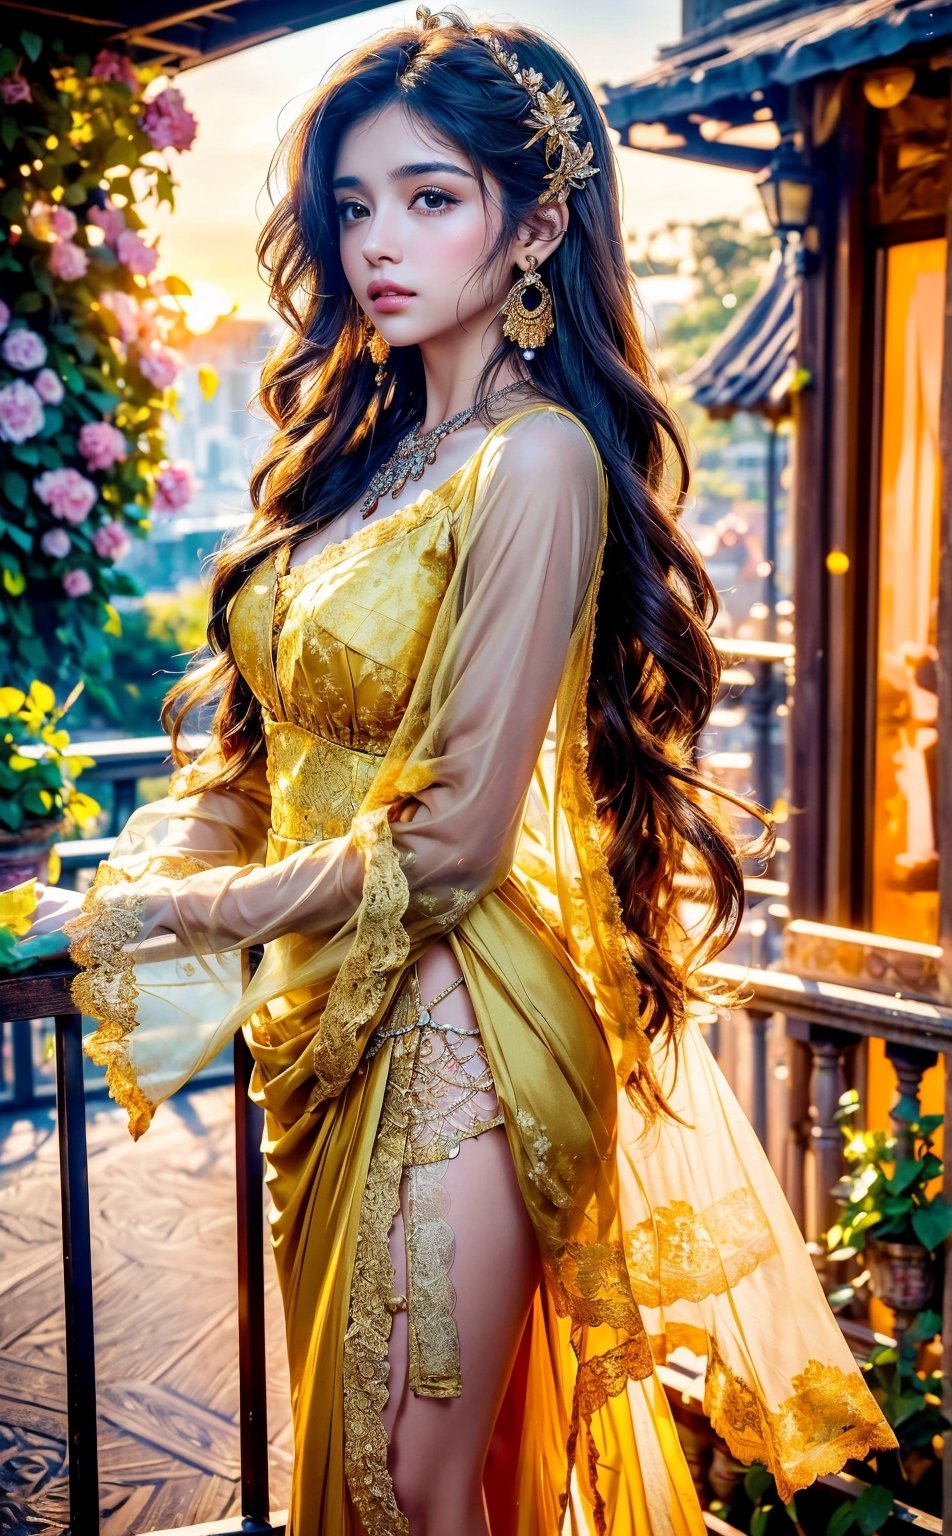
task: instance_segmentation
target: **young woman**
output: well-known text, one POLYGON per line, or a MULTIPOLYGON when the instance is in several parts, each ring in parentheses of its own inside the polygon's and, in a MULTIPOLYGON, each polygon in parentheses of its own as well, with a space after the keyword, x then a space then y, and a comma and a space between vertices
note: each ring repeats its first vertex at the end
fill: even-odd
POLYGON ((259 248, 288 337, 265 366, 261 393, 277 432, 253 478, 254 518, 216 560, 209 635, 214 657, 172 690, 167 720, 175 740, 192 707, 217 699, 211 746, 173 779, 167 798, 134 814, 69 930, 77 962, 76 1001, 102 1022, 87 1044, 140 1135, 156 1107, 242 1026, 256 1063, 252 1094, 263 1107, 274 1243, 287 1317, 296 1454, 289 1529, 293 1536, 545 1536, 554 1531, 700 1536, 705 1525, 655 1365, 680 1345, 707 1357, 706 1409, 736 1455, 768 1464, 783 1496, 893 1438, 842 1340, 770 1167, 707 1049, 698 1024, 702 966, 735 934, 743 903, 740 836, 731 833, 726 796, 698 772, 693 754, 717 692, 713 587, 677 519, 688 475, 681 431, 659 395, 635 317, 610 137, 585 81, 552 42, 520 25, 496 28, 421 7, 418 27, 384 32, 336 66, 291 134, 287 189, 265 227, 259 248), (256 975, 243 987, 240 953, 264 945, 256 975))

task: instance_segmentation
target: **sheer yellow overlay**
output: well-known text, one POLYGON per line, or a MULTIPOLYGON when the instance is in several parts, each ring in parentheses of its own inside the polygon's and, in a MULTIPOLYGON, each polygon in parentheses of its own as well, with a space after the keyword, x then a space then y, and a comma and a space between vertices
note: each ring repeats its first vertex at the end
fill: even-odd
POLYGON ((291 1536, 399 1536, 409 1528, 393 1497, 383 1423, 393 1270, 387 1246, 408 1135, 392 1039, 361 1062, 370 1034, 393 1006, 406 971, 437 935, 449 938, 473 1003, 545 1274, 532 1313, 519 1411, 503 1413, 518 1446, 515 1536, 625 1531, 637 1536, 702 1536, 703 1520, 654 1364, 680 1343, 707 1357, 706 1409, 734 1452, 767 1462, 785 1495, 852 1457, 896 1444, 831 1315, 779 1185, 694 1023, 689 1024, 677 1073, 648 1046, 620 907, 605 862, 586 765, 585 704, 596 600, 607 535, 607 480, 593 438, 569 411, 538 404, 499 424, 445 484, 294 568, 281 556, 264 561, 232 602, 232 652, 262 706, 268 755, 235 786, 207 788, 218 761, 215 746, 172 780, 168 797, 132 816, 72 928, 76 1002, 102 1022, 86 1044, 140 1135, 158 1106, 242 1026, 256 1061, 252 1092, 264 1108, 273 1239, 287 1315, 296 1449, 291 1536), (694 1128, 645 1123, 622 1089, 632 1067, 655 1072, 694 1128), (240 948, 264 942, 264 962, 242 993, 240 948), (150 933, 174 932, 180 957, 150 960, 150 933))

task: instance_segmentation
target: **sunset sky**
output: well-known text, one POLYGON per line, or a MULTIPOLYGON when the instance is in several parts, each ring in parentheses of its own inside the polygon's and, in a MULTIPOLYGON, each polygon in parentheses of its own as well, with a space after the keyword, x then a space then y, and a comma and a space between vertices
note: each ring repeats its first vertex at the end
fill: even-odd
MULTIPOLYGON (((172 157, 180 186, 174 216, 157 219, 152 228, 161 235, 162 272, 178 274, 193 284, 212 284, 238 303, 240 316, 267 315, 267 291, 256 273, 255 238, 270 205, 264 180, 281 132, 286 131, 329 66, 355 44, 394 23, 414 23, 416 0, 382 7, 298 33, 182 74, 177 81, 200 125, 193 151, 172 157)), ((469 16, 501 20, 509 16, 547 31, 575 58, 593 87, 604 81, 617 84, 636 77, 652 64, 658 45, 674 41, 680 33, 680 5, 674 0, 648 0, 636 6, 625 0, 600 0, 598 7, 567 0, 522 0, 517 11, 468 7, 469 16)), ((618 152, 625 188, 624 219, 630 232, 641 240, 672 219, 698 220, 725 213, 767 227, 751 176, 623 149, 618 152)))

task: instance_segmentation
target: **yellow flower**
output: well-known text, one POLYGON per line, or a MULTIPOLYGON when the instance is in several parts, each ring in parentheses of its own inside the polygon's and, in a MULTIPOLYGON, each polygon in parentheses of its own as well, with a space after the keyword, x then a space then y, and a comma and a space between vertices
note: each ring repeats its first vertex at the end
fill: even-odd
POLYGON ((35 879, 31 879, 0 893, 0 928, 5 928, 18 937, 25 935, 31 927, 32 915, 38 904, 35 879))
POLYGON ((32 704, 44 714, 48 713, 55 707, 55 695, 52 688, 47 684, 35 679, 31 683, 29 691, 29 697, 32 704))
POLYGON ((0 692, 0 718, 5 718, 15 714, 21 709, 25 701, 25 695, 21 690, 11 687, 1 687, 0 692))

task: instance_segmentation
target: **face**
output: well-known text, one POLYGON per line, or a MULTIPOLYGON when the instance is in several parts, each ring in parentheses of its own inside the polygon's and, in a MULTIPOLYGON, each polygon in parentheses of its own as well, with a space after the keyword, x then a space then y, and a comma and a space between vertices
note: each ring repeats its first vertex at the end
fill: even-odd
POLYGON ((485 204, 470 160, 460 151, 438 142, 424 125, 395 103, 347 131, 341 142, 332 180, 339 222, 340 253, 346 278, 357 300, 382 336, 393 346, 417 345, 462 331, 482 334, 490 325, 511 284, 513 261, 505 254, 492 273, 482 270, 501 224, 498 186, 487 176, 485 204))

